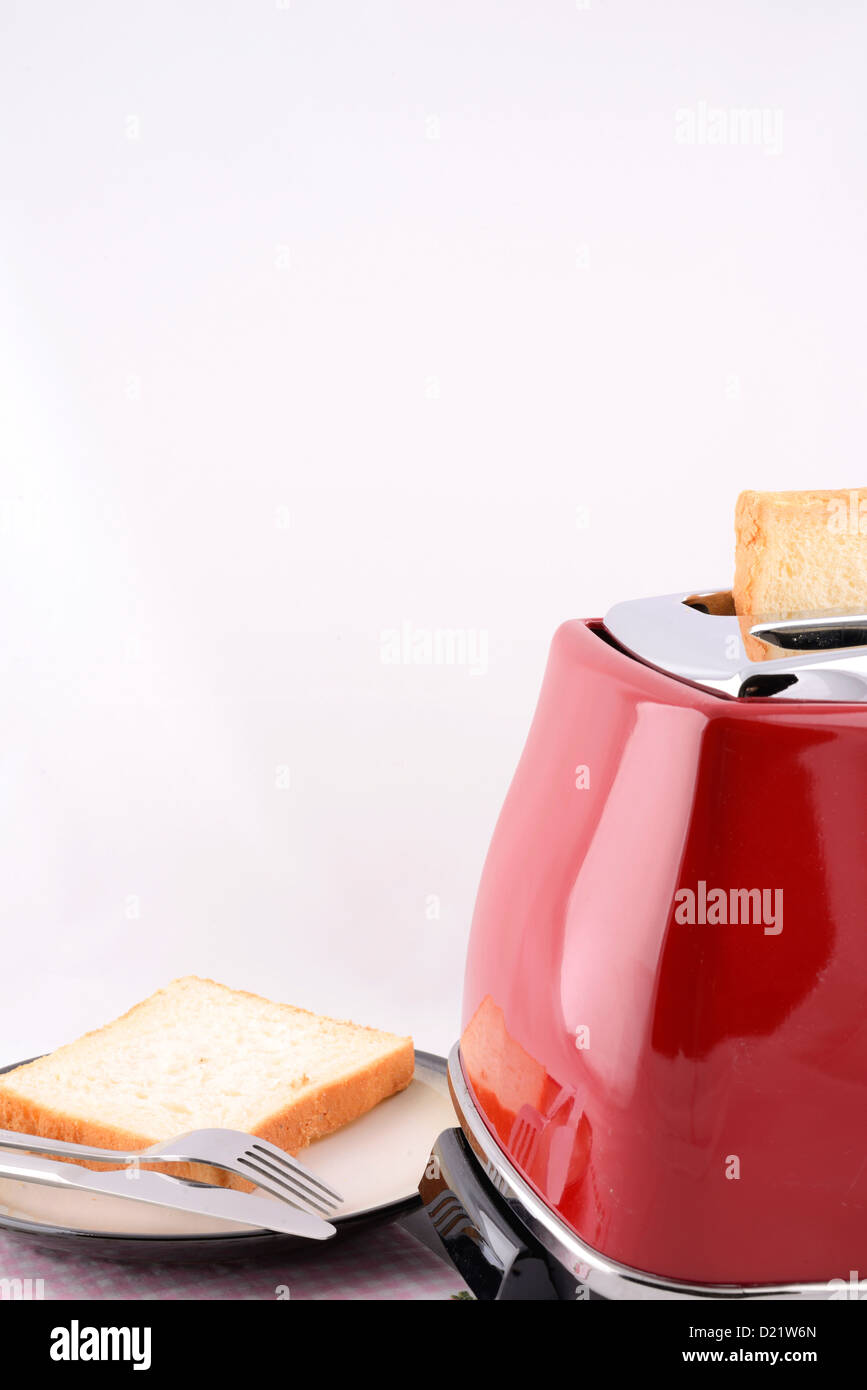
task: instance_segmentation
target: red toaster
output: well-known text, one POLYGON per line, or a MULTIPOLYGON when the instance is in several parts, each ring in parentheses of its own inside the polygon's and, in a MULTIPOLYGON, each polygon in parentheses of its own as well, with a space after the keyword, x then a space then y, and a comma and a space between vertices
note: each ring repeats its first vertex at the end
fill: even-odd
POLYGON ((446 1248, 477 1296, 487 1298, 830 1297, 840 1282, 867 1273, 867 617, 825 617, 754 626, 768 659, 750 662, 728 593, 717 591, 622 602, 602 621, 567 621, 555 635, 532 728, 494 834, 482 876, 469 943, 461 1038, 450 1059, 450 1083, 460 1125, 440 1137, 420 1187, 425 1206, 446 1248))

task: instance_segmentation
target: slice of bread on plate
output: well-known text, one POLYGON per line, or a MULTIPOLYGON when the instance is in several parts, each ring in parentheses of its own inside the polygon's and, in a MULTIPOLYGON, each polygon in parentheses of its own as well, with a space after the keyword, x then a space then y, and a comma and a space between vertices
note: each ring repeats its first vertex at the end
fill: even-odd
MULTIPOLYGON (((415 1066, 412 1039, 331 1019, 192 976, 176 980, 110 1024, 0 1077, 0 1128, 109 1148, 136 1151, 197 1128, 231 1128, 265 1139, 292 1154, 353 1121, 410 1083, 415 1066)), ((205 1165, 177 1164, 161 1168, 182 1177, 249 1191, 250 1183, 205 1165)))
POLYGON ((827 614, 863 613, 867 608, 867 489, 772 492, 744 491, 736 505, 736 561, 732 595, 749 658, 756 661, 785 654, 750 635, 749 628, 760 623, 827 614))

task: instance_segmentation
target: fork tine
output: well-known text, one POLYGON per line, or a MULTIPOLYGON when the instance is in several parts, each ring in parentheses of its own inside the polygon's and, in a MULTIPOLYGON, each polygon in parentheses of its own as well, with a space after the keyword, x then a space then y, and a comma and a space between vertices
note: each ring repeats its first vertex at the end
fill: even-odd
POLYGON ((341 1203, 328 1193, 319 1190, 305 1181, 306 1175, 303 1171, 299 1174, 288 1168, 279 1168, 270 1164, 258 1154, 249 1151, 238 1159, 239 1163, 248 1166, 258 1173, 267 1177, 273 1182, 284 1185, 321 1209, 337 1210, 341 1203))
POLYGON ((255 1143, 241 1157, 258 1167, 260 1171, 267 1173, 277 1181, 282 1181, 296 1186, 299 1190, 308 1194, 312 1200, 334 1207, 339 1206, 343 1200, 342 1196, 320 1182, 302 1165, 284 1164, 274 1160, 255 1143))
POLYGON ((239 1170, 246 1169, 258 1175, 256 1180, 259 1186, 293 1205, 302 1205, 313 1209, 326 1216, 331 1215, 335 1204, 328 1205, 323 1199, 314 1196, 293 1182, 276 1176, 245 1156, 241 1156, 238 1160, 239 1170))
POLYGON ((279 1168, 287 1168, 295 1177, 300 1178, 320 1189, 327 1196, 340 1204, 343 1200, 342 1194, 332 1188, 290 1155, 267 1142, 256 1139, 251 1146, 251 1150, 256 1150, 263 1156, 263 1160, 268 1160, 279 1168))

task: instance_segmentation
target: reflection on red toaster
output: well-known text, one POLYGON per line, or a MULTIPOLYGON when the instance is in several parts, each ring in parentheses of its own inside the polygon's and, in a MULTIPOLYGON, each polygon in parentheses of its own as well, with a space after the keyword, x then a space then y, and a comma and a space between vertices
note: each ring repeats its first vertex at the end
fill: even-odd
POLYGON ((502 1010, 487 995, 464 1030, 461 1047, 464 1064, 472 1077, 475 1093, 493 1130, 518 1167, 542 1190, 556 1197, 562 1208, 573 1209, 585 1177, 591 1146, 591 1128, 571 1088, 563 1087, 507 1033, 502 1010))

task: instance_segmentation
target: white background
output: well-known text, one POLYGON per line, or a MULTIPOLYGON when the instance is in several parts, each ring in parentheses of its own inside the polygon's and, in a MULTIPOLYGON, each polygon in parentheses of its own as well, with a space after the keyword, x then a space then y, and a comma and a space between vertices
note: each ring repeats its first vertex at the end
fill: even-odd
POLYGON ((2 878, 0 1058, 17 1060, 105 1021, 174 976, 192 971, 319 1010, 405 1032, 441 1052, 457 1036, 466 935, 487 842, 527 730, 552 631, 563 618, 600 614, 619 598, 729 582, 733 502, 740 487, 853 486, 864 482, 865 324, 865 4, 792 0, 523 0, 293 0, 3 4, 0 82, 2 445, 0 452, 0 741, 2 878), (488 634, 487 669, 382 663, 381 633, 402 624, 488 634), (682 144, 676 114, 701 107, 781 112, 783 143, 682 144))

